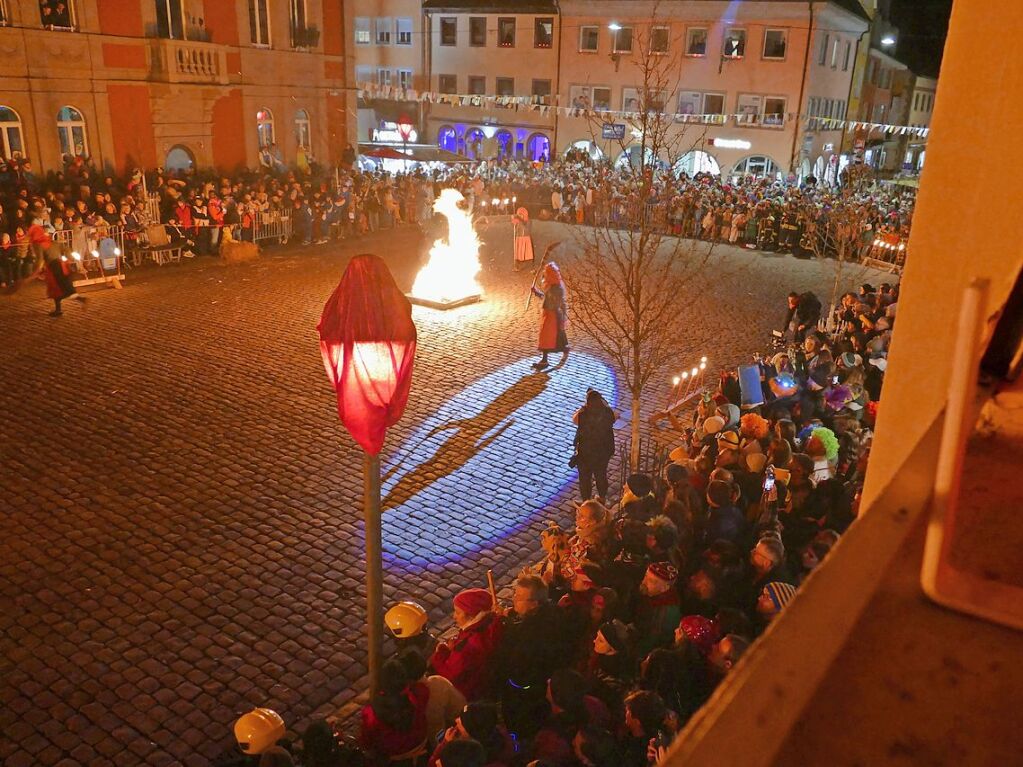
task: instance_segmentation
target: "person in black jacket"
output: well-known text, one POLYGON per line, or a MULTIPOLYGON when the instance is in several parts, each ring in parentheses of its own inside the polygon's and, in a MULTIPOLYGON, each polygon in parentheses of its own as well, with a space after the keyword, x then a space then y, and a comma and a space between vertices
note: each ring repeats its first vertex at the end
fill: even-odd
POLYGON ((502 710, 506 727, 522 742, 534 736, 543 720, 546 707, 546 683, 553 671, 566 665, 569 654, 559 610, 549 601, 547 587, 539 576, 523 575, 516 580, 513 595, 513 609, 505 618, 504 633, 494 659, 496 677, 501 694, 502 710))
POLYGON ((819 299, 811 292, 800 294, 792 291, 788 297, 788 310, 785 321, 785 326, 793 341, 802 341, 807 334, 814 332, 820 319, 822 307, 819 299))
POLYGON ((597 495, 600 502, 605 504, 608 490, 607 467, 615 449, 613 427, 616 415, 598 391, 589 388, 585 406, 577 411, 573 419, 577 426, 575 441, 577 467, 579 472, 580 494, 584 502, 592 497, 593 485, 596 484, 597 495))

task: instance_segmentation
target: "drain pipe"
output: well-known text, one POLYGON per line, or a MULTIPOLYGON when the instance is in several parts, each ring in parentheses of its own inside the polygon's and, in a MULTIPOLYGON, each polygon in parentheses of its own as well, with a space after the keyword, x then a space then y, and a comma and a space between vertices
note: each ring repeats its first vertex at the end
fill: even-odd
POLYGON ((810 50, 813 44, 814 20, 814 0, 809 0, 808 4, 809 12, 809 22, 808 37, 804 52, 803 70, 797 111, 796 126, 794 131, 790 161, 790 170, 795 176, 795 163, 800 132, 802 108, 805 93, 809 62, 810 50))

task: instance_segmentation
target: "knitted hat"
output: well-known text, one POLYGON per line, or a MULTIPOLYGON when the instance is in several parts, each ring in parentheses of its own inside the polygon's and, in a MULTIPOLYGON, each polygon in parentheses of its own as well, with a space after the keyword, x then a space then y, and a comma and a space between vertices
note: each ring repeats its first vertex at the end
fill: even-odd
POLYGON ((650 477, 641 473, 634 473, 628 476, 627 483, 628 487, 635 496, 641 498, 651 493, 653 489, 653 483, 650 477))
POLYGON ((617 619, 613 619, 602 624, 599 629, 599 633, 603 636, 606 642, 619 654, 626 652, 628 650, 629 638, 629 629, 623 622, 617 619))
POLYGON ((659 579, 669 584, 673 584, 676 580, 678 576, 678 571, 674 566, 667 562, 658 562, 648 565, 647 572, 659 579))
POLYGON ((460 591, 454 598, 454 605, 468 615, 474 615, 492 609, 493 604, 491 596, 488 590, 480 588, 471 588, 460 591))
POLYGON ((691 615, 682 618, 679 627, 686 639, 698 649, 702 655, 707 655, 712 647, 720 639, 718 628, 715 622, 703 616, 697 615, 691 615))
POLYGON ((764 587, 764 591, 769 597, 774 605, 776 610, 780 612, 785 605, 793 598, 796 592, 796 587, 787 583, 774 581, 769 583, 764 587))
POLYGON ((716 434, 724 428, 725 423, 725 419, 717 415, 707 417, 703 423, 703 430, 706 435, 711 436, 716 434))

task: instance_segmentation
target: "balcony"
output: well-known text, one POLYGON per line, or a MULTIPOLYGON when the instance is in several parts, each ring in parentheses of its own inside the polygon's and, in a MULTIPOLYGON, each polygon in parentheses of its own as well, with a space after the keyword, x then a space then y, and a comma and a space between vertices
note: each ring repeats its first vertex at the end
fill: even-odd
POLYGON ((311 27, 293 27, 291 31, 292 47, 296 49, 314 49, 319 45, 320 32, 318 28, 310 26, 311 27))
POLYGON ((150 43, 151 61, 150 69, 153 79, 171 83, 217 84, 227 84, 226 50, 221 46, 209 43, 164 39, 151 39, 150 43))

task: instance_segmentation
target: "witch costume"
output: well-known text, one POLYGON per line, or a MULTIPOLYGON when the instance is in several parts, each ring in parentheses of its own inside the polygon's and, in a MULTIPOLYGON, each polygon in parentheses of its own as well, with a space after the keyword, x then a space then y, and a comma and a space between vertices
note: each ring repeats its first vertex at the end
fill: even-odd
POLYGON ((531 366, 541 371, 549 365, 548 354, 555 351, 563 353, 562 364, 567 359, 569 348, 566 331, 567 327, 567 293, 558 266, 551 261, 544 268, 543 280, 544 290, 533 287, 533 294, 543 298, 541 326, 539 336, 538 348, 542 353, 542 359, 531 366))

